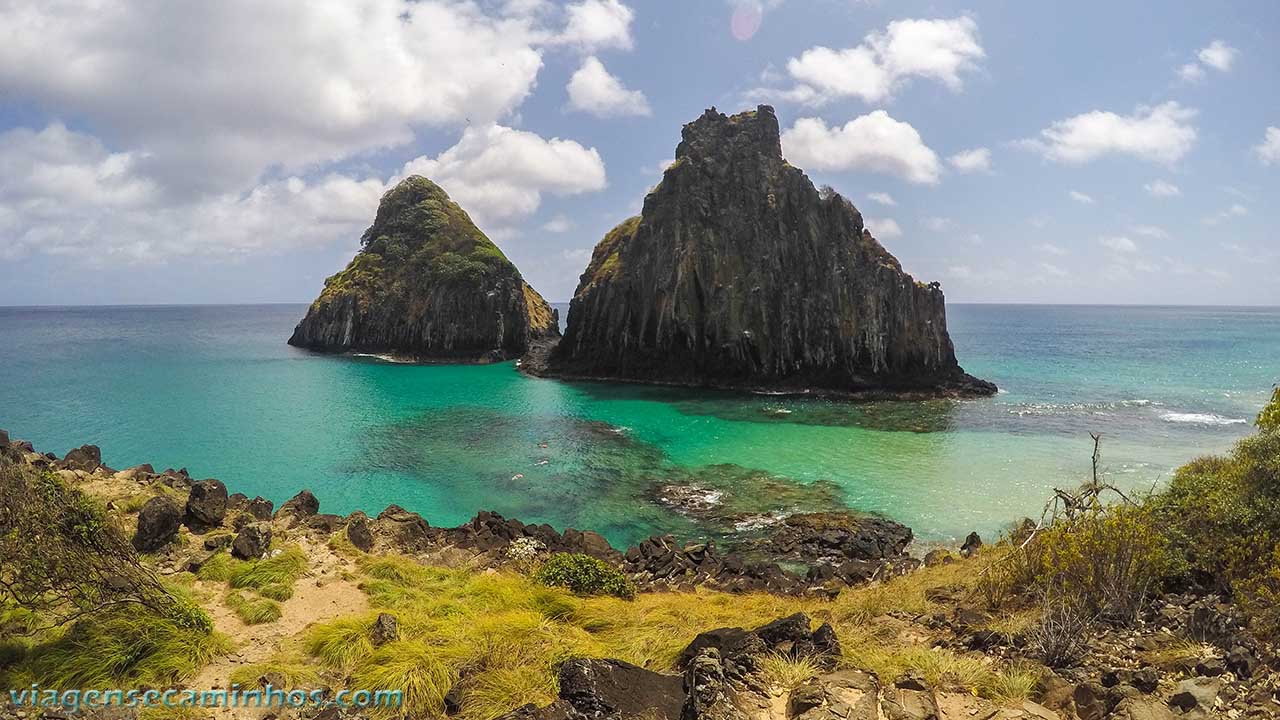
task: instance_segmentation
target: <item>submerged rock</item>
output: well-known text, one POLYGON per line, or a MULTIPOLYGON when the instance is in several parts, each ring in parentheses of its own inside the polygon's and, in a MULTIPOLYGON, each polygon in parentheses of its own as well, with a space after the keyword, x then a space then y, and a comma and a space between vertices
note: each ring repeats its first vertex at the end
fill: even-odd
POLYGON ((292 345, 320 351, 388 353, 419 359, 443 359, 465 361, 504 359, 522 355, 534 340, 559 334, 557 317, 545 300, 525 282, 517 269, 442 189, 424 177, 411 176, 383 195, 374 223, 362 236, 362 248, 345 270, 327 279, 324 288, 288 341, 292 345))
POLYGON ((992 394, 996 386, 966 375, 957 363, 947 330, 943 293, 937 284, 917 283, 865 228, 860 213, 835 191, 818 191, 804 173, 783 160, 777 119, 771 107, 764 106, 728 118, 712 109, 684 127, 674 161, 659 184, 645 199, 642 213, 611 230, 597 246, 571 303, 565 337, 545 361, 524 363, 531 372, 565 376, 745 388, 812 389, 839 394, 868 394, 882 391, 956 395, 992 394))

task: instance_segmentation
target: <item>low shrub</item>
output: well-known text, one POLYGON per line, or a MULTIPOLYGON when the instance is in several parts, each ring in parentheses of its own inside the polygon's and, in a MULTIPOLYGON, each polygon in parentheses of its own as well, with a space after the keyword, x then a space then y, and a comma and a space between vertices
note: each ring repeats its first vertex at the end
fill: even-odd
POLYGON ((634 583, 615 567, 601 560, 584 554, 568 553, 558 553, 551 556, 535 573, 535 577, 540 583, 552 587, 563 587, 578 595, 606 595, 626 599, 634 598, 636 591, 634 583))
POLYGON ((1260 413, 1256 421, 1256 424, 1262 432, 1274 432, 1280 429, 1280 386, 1277 386, 1273 391, 1272 397, 1269 403, 1260 413))
POLYGON ((1067 667, 1081 660, 1088 652, 1089 629, 1094 621, 1075 602, 1075 597, 1061 595, 1046 595, 1043 600, 1043 608, 1039 621, 1027 632, 1027 646, 1031 654, 1050 667, 1067 667))

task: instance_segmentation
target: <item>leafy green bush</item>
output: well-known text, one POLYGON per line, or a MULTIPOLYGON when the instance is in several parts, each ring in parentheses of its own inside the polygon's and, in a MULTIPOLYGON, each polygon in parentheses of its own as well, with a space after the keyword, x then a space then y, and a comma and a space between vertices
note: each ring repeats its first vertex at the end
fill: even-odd
POLYGON ((1125 623, 1135 619, 1144 602, 1174 567, 1168 541, 1153 520, 1152 512, 1144 506, 1124 504, 1101 507, 1074 520, 1055 523, 1035 537, 1022 551, 1011 556, 1003 573, 994 575, 994 581, 1009 583, 1017 593, 1068 604, 1086 616, 1098 616, 1125 623))
POLYGON ((1273 432, 1280 429, 1280 386, 1277 386, 1273 391, 1272 399, 1259 415, 1256 423, 1262 432, 1273 432))
POLYGON ((616 568, 601 560, 584 554, 568 553, 558 553, 551 556, 535 574, 535 579, 545 585, 553 587, 563 587, 578 595, 607 595, 628 599, 635 597, 636 589, 632 581, 616 568))
POLYGON ((1167 491, 1153 498, 1151 504, 1190 582, 1214 587, 1232 594, 1249 615, 1257 631, 1271 637, 1280 637, 1280 499, 1280 388, 1258 417, 1259 433, 1240 441, 1228 456, 1201 458, 1178 469, 1167 491))

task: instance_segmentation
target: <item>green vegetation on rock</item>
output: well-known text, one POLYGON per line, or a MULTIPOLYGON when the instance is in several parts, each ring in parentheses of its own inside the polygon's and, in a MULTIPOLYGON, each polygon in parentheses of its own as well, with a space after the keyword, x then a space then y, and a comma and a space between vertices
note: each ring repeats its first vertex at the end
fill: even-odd
POLYGON ((375 220, 361 238, 361 249, 346 268, 331 277, 290 340, 291 344, 321 350, 359 349, 396 352, 419 357, 474 359, 493 355, 510 356, 522 354, 532 337, 558 333, 550 307, 524 280, 504 253, 477 228, 465 211, 439 187, 424 177, 409 176, 383 195, 375 220))
POLYGON ((1259 433, 1240 441, 1228 455, 1198 458, 1178 469, 1166 490, 1143 497, 1118 497, 1104 504, 1101 492, 1070 496, 1066 514, 1031 537, 984 579, 986 594, 1000 604, 1038 602, 1053 612, 1059 624, 1088 623, 1097 618, 1120 623, 1134 620, 1148 597, 1166 588, 1197 587, 1225 592, 1247 613, 1253 630, 1266 639, 1280 638, 1280 425, 1272 421, 1280 415, 1280 395, 1278 391, 1258 418, 1259 433))
POLYGON ((563 587, 578 595, 606 595, 627 599, 634 598, 636 591, 634 584, 616 567, 596 558, 586 555, 574 553, 558 553, 551 556, 536 572, 535 577, 542 584, 552 587, 563 587))

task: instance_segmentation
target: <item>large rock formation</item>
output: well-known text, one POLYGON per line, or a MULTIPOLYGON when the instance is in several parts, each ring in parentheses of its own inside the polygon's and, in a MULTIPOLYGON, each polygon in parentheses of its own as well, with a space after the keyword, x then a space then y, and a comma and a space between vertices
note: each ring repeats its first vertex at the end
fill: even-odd
POLYGON ((660 184, 646 196, 642 213, 615 227, 597 246, 571 303, 566 334, 543 367, 529 362, 531 371, 566 376, 745 388, 812 389, 836 393, 923 391, 944 394, 990 394, 996 387, 966 375, 959 366, 947 331, 943 293, 937 284, 917 283, 866 229, 855 206, 833 191, 816 189, 803 172, 783 160, 776 116, 769 106, 728 117, 711 109, 683 128, 681 143, 660 184))
POLYGON ((410 176, 383 196, 373 225, 362 235, 362 248, 345 270, 329 278, 322 292, 293 333, 288 344, 316 350, 389 353, 418 359, 483 360, 505 359, 523 354, 533 340, 559 334, 556 315, 544 299, 525 282, 516 268, 439 186, 420 176, 410 176))

